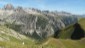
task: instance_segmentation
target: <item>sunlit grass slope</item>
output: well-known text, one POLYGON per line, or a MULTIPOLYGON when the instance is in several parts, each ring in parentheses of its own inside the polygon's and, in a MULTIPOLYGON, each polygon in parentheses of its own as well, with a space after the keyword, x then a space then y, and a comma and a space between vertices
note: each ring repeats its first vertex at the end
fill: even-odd
POLYGON ((44 43, 44 44, 43 48, 85 48, 85 39, 77 40, 64 39, 59 39, 51 38, 49 39, 48 40, 48 41, 44 43))
POLYGON ((79 23, 83 30, 85 30, 85 18, 81 18, 83 19, 80 19, 78 23, 79 23))
POLYGON ((17 32, 4 26, 0 26, 0 47, 3 48, 33 48, 37 47, 35 48, 39 47, 35 44, 38 42, 33 39, 29 37, 27 37, 24 35, 20 34, 17 32))

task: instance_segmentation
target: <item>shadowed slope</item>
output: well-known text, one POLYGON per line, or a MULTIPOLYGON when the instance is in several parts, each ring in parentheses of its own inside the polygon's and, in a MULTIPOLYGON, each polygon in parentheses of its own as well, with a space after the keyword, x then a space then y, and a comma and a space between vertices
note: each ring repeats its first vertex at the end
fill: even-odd
POLYGON ((77 22, 74 26, 74 28, 75 28, 73 33, 72 34, 71 39, 80 39, 84 37, 84 31, 78 23, 77 22))

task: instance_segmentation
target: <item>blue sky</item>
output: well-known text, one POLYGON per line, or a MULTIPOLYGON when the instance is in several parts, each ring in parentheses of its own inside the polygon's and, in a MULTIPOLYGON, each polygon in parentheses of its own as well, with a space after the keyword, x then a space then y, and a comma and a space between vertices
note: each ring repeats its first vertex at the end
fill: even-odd
POLYGON ((4 5, 9 3, 15 5, 13 6, 17 6, 30 7, 37 8, 43 10, 47 10, 54 11, 55 10, 60 11, 64 11, 69 12, 75 14, 85 14, 85 0, 0 0, 0 7, 3 7, 4 5))

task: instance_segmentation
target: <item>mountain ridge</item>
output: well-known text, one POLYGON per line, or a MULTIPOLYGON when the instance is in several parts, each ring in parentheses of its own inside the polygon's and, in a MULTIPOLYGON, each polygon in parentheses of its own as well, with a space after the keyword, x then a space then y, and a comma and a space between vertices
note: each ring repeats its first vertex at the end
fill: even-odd
POLYGON ((13 29, 22 33, 27 34, 30 36, 32 36, 32 34, 36 32, 39 37, 42 38, 46 38, 53 35, 54 33, 62 28, 64 28, 69 25, 72 24, 76 23, 78 19, 77 18, 75 15, 71 15, 70 13, 62 12, 61 13, 57 12, 43 11, 38 10, 33 8, 32 9, 28 9, 28 10, 21 8, 23 7, 17 7, 19 8, 15 9, 14 8, 11 4, 7 4, 7 6, 6 4, 4 9, 1 9, 3 13, 2 12, 1 19, 2 17, 1 21, 2 19, 4 23, 5 24, 9 27, 13 28, 13 29))
POLYGON ((85 18, 79 17, 78 15, 74 15, 66 12, 58 12, 44 11, 38 10, 34 8, 28 9, 29 8, 25 9, 21 8, 23 7, 18 7, 15 9, 11 4, 7 4, 5 7, 5 9, 3 8, 4 9, 0 9, 0 48, 85 48, 85 25, 84 21, 85 23, 85 18))

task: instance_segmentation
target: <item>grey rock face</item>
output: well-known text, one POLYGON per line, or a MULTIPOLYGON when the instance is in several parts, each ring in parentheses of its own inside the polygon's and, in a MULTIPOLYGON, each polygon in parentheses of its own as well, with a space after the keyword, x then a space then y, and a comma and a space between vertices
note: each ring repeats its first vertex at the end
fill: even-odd
MULTIPOLYGON (((68 16, 66 15, 67 16, 63 15, 61 16, 60 14, 60 16, 56 14, 58 13, 53 14, 55 13, 49 12, 44 12, 46 11, 42 12, 44 11, 41 12, 40 10, 40 13, 41 14, 29 14, 25 12, 19 11, 21 12, 17 12, 13 11, 15 12, 7 17, 3 18, 4 25, 5 24, 11 24, 9 25, 10 27, 11 28, 17 31, 18 31, 23 34, 33 37, 39 39, 46 38, 50 36, 54 35, 55 32, 63 28, 64 28, 69 25, 77 22, 77 17, 72 15, 67 14, 69 15, 68 16)), ((19 10, 23 9, 21 8, 21 7, 17 9, 19 10)), ((39 13, 39 10, 38 12, 38 13, 39 13)), ((1 23, 1 19, 0 21, 1 23)), ((37 12, 36 10, 35 11, 37 12)))
MULTIPOLYGON (((77 18, 73 16, 68 16, 68 17, 67 16, 64 16, 64 17, 53 17, 53 16, 45 16, 45 15, 32 15, 32 14, 24 14, 22 13, 22 14, 21 13, 16 13, 5 19, 5 21, 12 24, 12 23, 16 25, 20 25, 19 32, 23 33, 22 33, 35 38, 35 36, 36 36, 36 38, 44 38, 51 36, 57 31, 63 28, 65 28, 67 26, 71 24, 76 23, 77 22, 77 18), (36 34, 36 35, 35 35, 36 34)), ((14 27, 17 28, 17 26, 14 27)))

